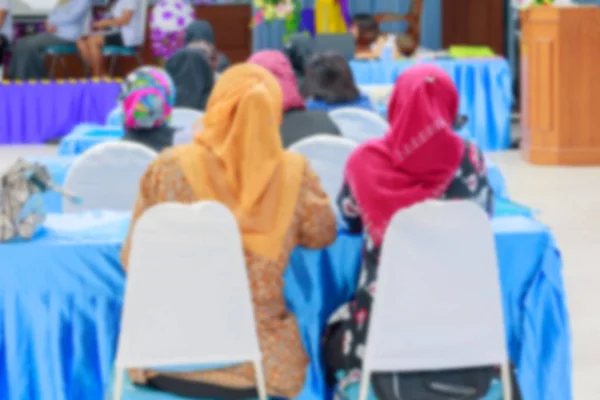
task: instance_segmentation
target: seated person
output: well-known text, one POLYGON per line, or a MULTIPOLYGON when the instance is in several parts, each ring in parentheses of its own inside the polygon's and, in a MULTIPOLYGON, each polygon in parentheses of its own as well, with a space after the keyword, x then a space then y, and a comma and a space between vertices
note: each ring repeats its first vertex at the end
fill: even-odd
POLYGON ((305 34, 295 34, 290 37, 286 47, 285 52, 293 68, 299 88, 303 85, 306 67, 310 59, 314 53, 314 43, 312 38, 305 34))
POLYGON ((213 71, 216 80, 220 74, 218 71, 219 63, 220 61, 219 54, 214 46, 210 43, 206 41, 197 41, 189 44, 186 48, 198 50, 204 55, 210 66, 213 71))
POLYGON ((102 49, 103 45, 132 47, 140 45, 143 41, 144 32, 141 31, 140 26, 144 12, 142 9, 140 0, 117 0, 111 10, 111 18, 106 19, 95 22, 92 26, 95 32, 77 41, 77 46, 80 54, 86 64, 91 67, 93 76, 100 77, 105 75, 102 49))
POLYGON ((169 126, 170 118, 175 98, 175 87, 170 77, 165 71, 155 67, 142 67, 131 73, 124 84, 119 98, 123 112, 124 135, 123 140, 132 141, 146 146, 158 152, 173 145, 174 129, 169 126))
POLYGON ((374 50, 374 46, 377 42, 380 36, 379 25, 373 15, 361 13, 359 14, 355 14, 352 18, 350 30, 355 39, 356 44, 355 57, 357 59, 374 59, 379 57, 379 54, 374 50))
POLYGON ((46 32, 24 37, 15 42, 9 69, 9 75, 11 79, 40 79, 47 78, 47 72, 44 60, 46 50, 49 46, 75 44, 85 30, 85 25, 91 13, 92 0, 60 0, 57 5, 50 13, 46 21, 46 32))
MULTIPOLYGON (((206 42, 214 47, 215 43, 214 32, 211 24, 204 20, 197 20, 189 24, 185 29, 185 45, 189 46, 199 42, 206 42)), ((221 73, 232 64, 231 63, 225 54, 220 52, 217 49, 217 54, 218 60, 216 69, 217 73, 221 73)))
POLYGON ((175 104, 178 107, 184 107, 204 111, 214 86, 215 82, 215 78, 213 69, 208 60, 200 50, 194 48, 184 47, 171 56, 167 61, 165 65, 166 70, 172 78, 175 85, 177 97, 175 104))
MULTIPOLYGON (((283 150, 278 127, 282 118, 282 96, 278 83, 268 71, 256 65, 246 63, 229 67, 218 80, 207 106, 203 130, 199 131, 193 144, 174 147, 162 152, 152 163, 141 180, 141 187, 133 214, 132 227, 147 208, 160 203, 175 201, 188 204, 204 200, 215 200, 224 203, 236 217, 240 228, 253 300, 259 340, 262 353, 268 395, 275 397, 295 398, 304 386, 308 361, 295 317, 286 309, 283 275, 287 267, 291 253, 295 247, 322 248, 333 242, 336 236, 336 219, 316 175, 304 156, 283 150)), ((183 372, 161 372, 150 370, 129 370, 133 382, 185 397, 233 399, 256 398, 257 394, 253 363, 248 362, 218 369, 183 372)), ((127 268, 131 242, 130 235, 123 246, 122 265, 127 268)), ((198 305, 209 308, 219 305, 198 305)))
POLYGON ((279 82, 283 96, 283 122, 281 126, 281 133, 283 144, 285 148, 298 141, 315 134, 327 134, 340 135, 339 130, 325 111, 319 110, 307 110, 303 99, 298 88, 294 72, 290 63, 284 54, 277 50, 266 50, 253 54, 248 61, 260 65, 272 73, 279 82))
POLYGON ((0 0, 0 66, 3 64, 5 51, 9 48, 14 36, 13 30, 12 15, 10 7, 10 0, 0 0))
POLYGON ((376 112, 368 96, 360 93, 356 85, 348 63, 341 54, 333 52, 326 52, 314 55, 311 59, 307 68, 303 90, 305 97, 307 97, 306 106, 308 110, 322 110, 329 111, 343 107, 357 107, 376 112))
MULTIPOLYGON (((492 215, 493 193, 488 183, 483 155, 477 147, 455 134, 452 128, 458 115, 459 99, 457 90, 449 76, 439 67, 429 64, 420 64, 409 69, 398 78, 389 105, 390 131, 382 138, 372 140, 361 145, 352 153, 345 168, 345 179, 338 201, 341 214, 352 232, 364 234, 365 242, 360 278, 353 298, 339 309, 330 320, 324 340, 324 356, 330 380, 334 381, 337 374, 362 368, 361 352, 366 342, 371 307, 375 292, 380 249, 387 226, 393 215, 399 210, 429 199, 471 199, 492 215)), ((356 381, 344 380, 342 386, 356 381)), ((415 398, 439 398, 416 396, 415 398)))

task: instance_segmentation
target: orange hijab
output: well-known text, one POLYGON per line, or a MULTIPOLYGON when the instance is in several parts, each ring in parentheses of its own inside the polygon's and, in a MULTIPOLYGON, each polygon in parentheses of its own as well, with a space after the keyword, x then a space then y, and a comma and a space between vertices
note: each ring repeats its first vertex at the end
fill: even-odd
POLYGON ((257 254, 273 260, 278 260, 288 230, 291 224, 297 204, 305 166, 305 158, 283 150, 279 129, 282 119, 282 94, 278 82, 268 71, 257 65, 245 63, 230 68, 219 78, 209 99, 205 112, 203 130, 196 135, 194 144, 178 147, 180 164, 185 176, 198 200, 215 200, 223 203, 234 213, 241 231, 245 248, 257 254))

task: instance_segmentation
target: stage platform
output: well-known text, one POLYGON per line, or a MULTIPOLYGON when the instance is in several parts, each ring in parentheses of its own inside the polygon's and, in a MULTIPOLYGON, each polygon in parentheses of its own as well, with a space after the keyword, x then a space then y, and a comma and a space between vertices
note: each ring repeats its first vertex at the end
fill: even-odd
POLYGON ((0 85, 0 144, 38 144, 59 138, 70 132, 75 125, 86 122, 91 123, 103 123, 108 113, 113 109, 116 104, 120 88, 121 79, 68 79, 66 80, 18 81, 3 81, 0 85))

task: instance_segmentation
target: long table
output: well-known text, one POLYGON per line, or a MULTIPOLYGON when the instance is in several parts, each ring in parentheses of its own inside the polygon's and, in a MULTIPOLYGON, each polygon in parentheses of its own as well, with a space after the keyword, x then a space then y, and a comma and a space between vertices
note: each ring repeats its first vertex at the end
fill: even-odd
MULTIPOLYGON (((129 227, 130 215, 110 212, 91 212, 83 214, 50 215, 44 228, 32 241, 0 245, 0 395, 2 400, 102 400, 110 380, 119 330, 125 280, 119 259, 120 248, 129 227)), ((571 399, 571 368, 569 324, 561 271, 561 259, 549 230, 529 217, 511 216, 509 211, 498 209, 498 214, 493 221, 500 272, 509 354, 516 366, 519 385, 526 400, 571 399)), ((328 316, 342 303, 349 299, 355 288, 360 265, 362 238, 340 231, 334 244, 323 250, 295 249, 285 276, 285 293, 289 309, 297 315, 304 344, 312 362, 300 400, 321 400, 326 398, 326 388, 320 358, 320 338, 328 316)))
POLYGON ((427 62, 436 64, 446 71, 456 84, 460 97, 460 112, 468 116, 469 121, 460 133, 475 142, 485 151, 494 151, 506 149, 510 144, 510 138, 512 95, 512 82, 510 66, 506 60, 501 58, 489 59, 462 59, 452 60, 448 59, 425 61, 365 61, 355 60, 350 63, 356 82, 360 85, 393 85, 397 78, 403 71, 419 62, 427 62))

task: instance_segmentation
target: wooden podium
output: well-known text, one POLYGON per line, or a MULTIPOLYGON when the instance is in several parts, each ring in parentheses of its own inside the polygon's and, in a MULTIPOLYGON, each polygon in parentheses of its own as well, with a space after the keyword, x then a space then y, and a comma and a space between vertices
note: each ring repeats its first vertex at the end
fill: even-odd
POLYGON ((522 28, 521 49, 521 108, 522 153, 525 159, 535 164, 556 165, 600 165, 600 8, 593 6, 574 6, 566 7, 534 6, 521 13, 522 28))

